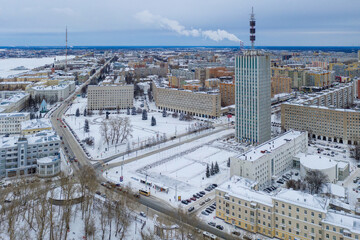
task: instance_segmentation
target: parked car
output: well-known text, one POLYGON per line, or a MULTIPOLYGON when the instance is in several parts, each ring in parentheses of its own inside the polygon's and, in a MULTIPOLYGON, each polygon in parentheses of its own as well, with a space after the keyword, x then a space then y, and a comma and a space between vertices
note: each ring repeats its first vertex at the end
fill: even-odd
POLYGON ((143 212, 138 213, 141 214, 139 215, 146 218, 146 214, 143 212))
POLYGON ((194 197, 189 198, 193 201, 194 201, 198 200, 194 197))
POLYGON ((216 225, 216 228, 220 229, 218 230, 223 230, 225 228, 221 225, 216 225))
POLYGON ((204 211, 208 213, 209 214, 213 212, 208 209, 207 209, 204 211))
POLYGON ((203 195, 205 195, 205 192, 203 191, 198 192, 201 193, 203 195))
POLYGON ((188 211, 188 212, 192 212, 195 208, 193 206, 189 208, 188 211))
POLYGON ((216 227, 216 223, 214 222, 210 222, 207 224, 213 227, 216 227))
POLYGON ((206 201, 204 202, 209 202, 210 200, 210 198, 208 198, 204 200, 206 201))
POLYGON ((205 201, 204 201, 199 204, 201 206, 205 204, 205 201))
POLYGON ((207 216, 208 215, 210 214, 205 211, 202 211, 202 214, 207 216))
POLYGON ((180 202, 186 205, 188 204, 187 200, 183 200, 180 202))

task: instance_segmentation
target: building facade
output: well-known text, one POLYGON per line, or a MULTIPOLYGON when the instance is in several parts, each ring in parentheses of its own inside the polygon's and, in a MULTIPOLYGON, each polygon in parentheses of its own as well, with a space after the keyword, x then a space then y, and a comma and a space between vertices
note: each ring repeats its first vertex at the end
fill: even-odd
POLYGON ((30 114, 28 113, 2 113, 4 114, 0 114, 0 134, 19 134, 21 131, 21 123, 25 121, 30 120, 30 114))
POLYGON ((48 132, 43 132, 33 135, 26 137, 2 137, 0 145, 0 177, 12 177, 18 175, 24 175, 35 174, 37 171, 37 159, 50 156, 55 156, 59 155, 60 143, 60 138, 54 132, 50 131, 48 132))
POLYGON ((243 142, 248 142, 254 144, 260 144, 270 139, 271 135, 271 99, 270 60, 270 56, 262 51, 254 50, 249 50, 236 57, 235 66, 235 109, 236 113, 235 128, 236 129, 235 136, 238 141, 243 142))
POLYGON ((61 160, 59 156, 50 156, 46 157, 40 158, 37 160, 37 175, 40 177, 52 177, 58 175, 61 171, 61 160))
POLYGON ((291 79, 290 77, 278 76, 274 76, 276 77, 271 77, 271 98, 272 98, 276 95, 282 93, 291 93, 292 89, 291 88, 291 79))
POLYGON ((21 111, 28 106, 28 100, 30 96, 28 93, 20 91, 0 91, 0 112, 4 113, 19 112, 21 111))
POLYGON ((54 81, 54 83, 49 83, 52 81, 48 81, 46 85, 40 85, 31 87, 28 91, 29 91, 34 98, 38 96, 42 99, 46 99, 46 101, 50 102, 54 102, 61 101, 65 100, 69 95, 75 91, 75 82, 73 81, 64 81, 60 82, 58 81, 54 81))
POLYGON ((153 90, 154 98, 156 106, 160 109, 166 109, 170 111, 178 112, 191 115, 202 117, 210 117, 215 118, 220 116, 221 110, 221 102, 220 93, 216 91, 203 92, 199 92, 188 90, 183 90, 165 87, 161 86, 161 84, 157 81, 153 81, 153 90))
MULTIPOLYGON (((227 223, 252 233, 258 233, 263 235, 267 238, 273 238, 285 240, 347 240, 360 238, 360 218, 357 216, 334 211, 329 209, 329 201, 328 199, 289 189, 284 189, 272 196, 266 194, 262 192, 256 191, 243 184, 241 178, 235 176, 215 189, 215 197, 217 205, 216 210, 216 217, 222 219, 227 223)), ((249 233, 248 237, 252 237, 249 233)))
POLYGON ((221 98, 221 106, 223 107, 233 105, 235 104, 235 84, 232 82, 221 82, 219 83, 219 87, 221 98))
POLYGON ((281 105, 281 127, 283 131, 287 131, 291 129, 301 131, 308 131, 309 137, 317 139, 349 144, 358 144, 360 140, 360 131, 359 127, 360 119, 360 110, 343 109, 320 107, 312 105, 285 103, 281 105))
POLYGON ((133 107, 134 89, 134 85, 116 85, 96 86, 88 85, 88 109, 91 110, 114 109, 124 109, 133 107))
POLYGON ((270 140, 242 154, 230 158, 230 176, 234 176, 234 175, 246 178, 258 182, 259 187, 263 188, 272 184, 276 178, 280 176, 285 172, 289 170, 293 167, 293 157, 300 152, 307 152, 308 142, 307 132, 288 131, 289 132, 270 140))

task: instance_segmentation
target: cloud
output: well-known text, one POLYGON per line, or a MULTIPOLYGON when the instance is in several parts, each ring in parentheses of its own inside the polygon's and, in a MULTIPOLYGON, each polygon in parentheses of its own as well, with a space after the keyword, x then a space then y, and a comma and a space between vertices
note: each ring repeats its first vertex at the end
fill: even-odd
POLYGON ((175 32, 181 35, 187 36, 198 37, 202 36, 218 42, 226 39, 231 41, 240 42, 241 40, 234 35, 224 30, 219 29, 216 31, 211 30, 191 29, 186 29, 186 27, 180 24, 178 21, 166 18, 159 15, 155 15, 146 10, 135 14, 135 18, 145 24, 149 24, 158 26, 164 29, 170 30, 175 32))
POLYGON ((202 35, 207 38, 209 38, 215 41, 221 41, 225 39, 229 39, 228 40, 237 42, 241 41, 240 39, 235 36, 235 35, 228 32, 224 30, 219 29, 216 31, 210 30, 202 31, 202 35))
POLYGON ((71 16, 75 15, 75 13, 73 9, 69 8, 52 8, 51 10, 56 13, 64 15, 71 16))

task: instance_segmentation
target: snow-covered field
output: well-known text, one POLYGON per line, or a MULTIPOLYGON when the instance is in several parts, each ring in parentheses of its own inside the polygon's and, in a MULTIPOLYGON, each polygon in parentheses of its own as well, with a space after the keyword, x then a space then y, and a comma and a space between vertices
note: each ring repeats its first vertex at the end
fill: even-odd
MULTIPOLYGON (((26 72, 34 68, 53 63, 54 61, 54 57, 45 57, 43 58, 16 58, 0 59, 0 78, 5 78, 11 75, 13 75, 21 73, 26 72), (23 67, 30 69, 28 70, 10 70, 20 66, 25 66, 23 67)), ((56 60, 64 60, 66 56, 56 56, 56 60)), ((68 56, 68 59, 74 58, 76 56, 68 56)))
POLYGON ((115 111, 111 111, 109 118, 114 118, 118 116, 123 117, 129 117, 133 128, 132 137, 130 137, 126 143, 125 141, 121 144, 113 145, 108 148, 101 134, 101 124, 105 118, 105 110, 103 115, 98 115, 98 111, 94 111, 94 114, 90 117, 88 116, 84 117, 83 112, 87 105, 87 98, 77 97, 71 107, 67 110, 65 118, 66 123, 73 129, 81 141, 82 140, 90 136, 94 137, 95 143, 93 147, 85 146, 90 155, 95 159, 102 159, 128 150, 128 142, 130 149, 132 149, 144 146, 150 142, 153 142, 165 135, 167 139, 187 133, 189 127, 198 122, 194 120, 189 122, 185 121, 181 121, 177 118, 174 118, 170 116, 166 117, 162 117, 162 113, 157 111, 152 111, 148 113, 148 120, 142 120, 142 114, 132 115, 127 115, 125 110, 121 110, 119 115, 115 111), (84 129, 85 118, 89 121, 89 126, 90 132, 86 133, 84 129), (151 119, 153 115, 156 120, 156 126, 151 126, 151 119), (79 109, 81 116, 77 117, 75 115, 77 109, 79 109))
MULTIPOLYGON (((151 183, 168 189, 168 193, 158 191, 153 188, 150 189, 151 194, 175 206, 179 206, 180 202, 174 202, 177 196, 181 196, 181 199, 191 198, 193 194, 203 190, 210 184, 216 183, 220 184, 229 179, 229 169, 226 164, 229 157, 238 154, 233 150, 225 150, 217 146, 219 139, 235 132, 231 128, 212 135, 187 143, 181 145, 132 162, 123 166, 124 182, 125 185, 130 185, 136 191, 140 189, 148 190, 145 184, 141 183, 140 180, 146 180, 151 183), (207 179, 205 173, 207 164, 215 163, 217 161, 220 169, 219 173, 207 179)), ((114 182, 119 182, 121 174, 121 167, 116 167, 104 172, 103 176, 114 182)))

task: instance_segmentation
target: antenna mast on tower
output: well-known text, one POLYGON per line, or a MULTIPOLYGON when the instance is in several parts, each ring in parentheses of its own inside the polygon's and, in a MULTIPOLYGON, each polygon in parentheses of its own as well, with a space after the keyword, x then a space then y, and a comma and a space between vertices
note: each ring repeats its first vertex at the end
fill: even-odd
POLYGON ((65 71, 67 71, 67 57, 68 51, 67 44, 68 46, 67 32, 67 25, 66 28, 66 51, 65 66, 65 71))
POLYGON ((254 49, 255 35, 255 26, 256 24, 255 17, 253 9, 253 8, 252 6, 252 11, 250 19, 250 37, 251 45, 251 49, 254 49))

